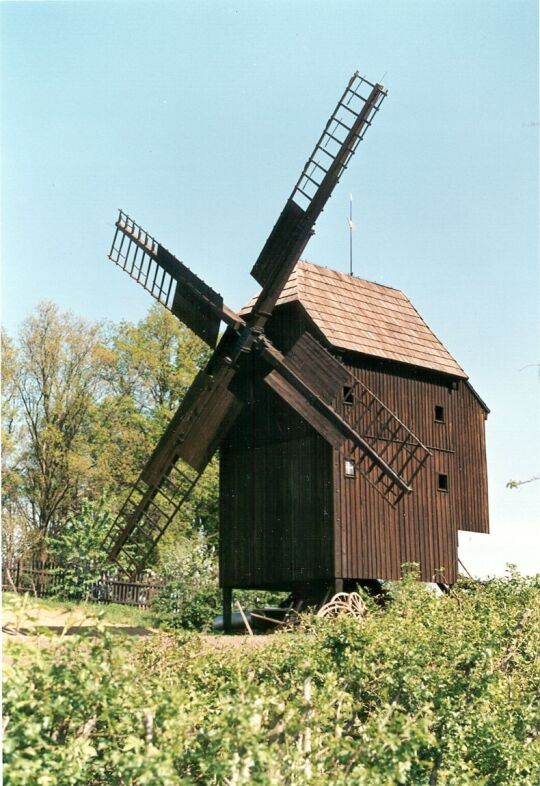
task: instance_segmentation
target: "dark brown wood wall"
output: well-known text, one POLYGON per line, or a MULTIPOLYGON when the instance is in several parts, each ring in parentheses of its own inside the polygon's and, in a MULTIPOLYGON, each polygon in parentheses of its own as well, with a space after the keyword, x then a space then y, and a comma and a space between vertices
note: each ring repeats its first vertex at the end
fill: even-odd
MULTIPOLYGON (((333 523, 332 448, 263 382, 264 368, 257 359, 249 359, 238 381, 238 392, 251 398, 221 447, 220 474, 220 582, 222 586, 259 588, 268 587, 289 588, 296 583, 330 580, 333 576, 333 523)), ((288 311, 279 319, 273 319, 271 337, 286 352, 304 330, 302 315, 288 311)))
POLYGON ((220 582, 222 586, 262 588, 267 587, 289 588, 296 583, 330 580, 333 574, 332 497, 331 449, 323 439, 313 436, 258 446, 251 450, 234 451, 233 444, 224 449, 220 481, 224 490, 221 496, 220 527, 220 582))
MULTIPOLYGON (((292 583, 340 578, 398 579, 404 562, 420 563, 422 580, 452 583, 457 575, 457 529, 488 532, 488 520, 484 410, 465 382, 396 364, 354 355, 343 357, 343 362, 412 429, 434 454, 414 481, 414 491, 393 509, 365 480, 345 478, 343 458, 262 382, 263 368, 252 358, 239 378, 239 390, 251 399, 221 447, 220 579, 222 586, 249 587, 290 587, 292 583), (448 475, 448 492, 438 490, 438 474, 448 475), (435 422, 435 405, 444 407, 444 423, 435 422)), ((269 324, 268 334, 282 352, 286 352, 306 328, 321 339, 298 303, 279 308, 269 324)))
POLYGON ((460 395, 455 397, 453 413, 455 428, 461 438, 455 442, 456 456, 456 519, 458 523, 458 529, 489 534, 488 489, 485 430, 486 414, 472 391, 465 383, 460 388, 460 395))
POLYGON ((335 574, 344 578, 398 578, 404 563, 419 562, 423 581, 455 582, 457 574, 457 530, 477 526, 476 531, 488 532, 484 435, 484 412, 475 397, 463 382, 451 384, 451 380, 395 367, 386 369, 385 365, 349 356, 345 364, 431 449, 432 455, 413 483, 413 493, 402 500, 394 510, 362 477, 351 479, 344 476, 344 459, 334 452, 334 474, 337 492, 335 502, 335 574), (435 405, 444 407, 444 424, 435 421, 435 405), (439 490, 439 474, 448 475, 448 491, 439 490))

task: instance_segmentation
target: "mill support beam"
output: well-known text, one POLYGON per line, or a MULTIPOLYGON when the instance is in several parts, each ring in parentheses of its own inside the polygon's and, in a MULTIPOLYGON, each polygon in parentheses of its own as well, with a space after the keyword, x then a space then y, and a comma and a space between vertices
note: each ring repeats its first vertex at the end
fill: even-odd
POLYGON ((404 493, 410 493, 412 489, 379 455, 343 418, 287 366, 285 356, 269 343, 265 338, 261 337, 258 342, 258 347, 263 358, 289 383, 302 394, 312 407, 322 414, 341 436, 344 444, 348 439, 356 446, 404 493))

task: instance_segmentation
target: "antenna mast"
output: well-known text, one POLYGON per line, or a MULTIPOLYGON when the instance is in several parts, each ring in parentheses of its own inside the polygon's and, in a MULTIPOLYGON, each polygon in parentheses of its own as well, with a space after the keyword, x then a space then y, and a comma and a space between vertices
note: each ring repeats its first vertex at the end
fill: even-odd
POLYGON ((348 223, 349 225, 349 253, 350 273, 351 277, 353 274, 353 233, 354 225, 352 219, 352 212, 353 198, 351 193, 350 195, 350 207, 348 223))

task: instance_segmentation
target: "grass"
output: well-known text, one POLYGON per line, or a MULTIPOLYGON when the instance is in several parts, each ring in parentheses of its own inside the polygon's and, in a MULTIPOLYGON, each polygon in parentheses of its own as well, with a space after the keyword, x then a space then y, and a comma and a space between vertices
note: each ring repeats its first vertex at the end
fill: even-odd
MULTIPOLYGON (((118 604, 100 604, 49 598, 36 598, 27 594, 27 609, 33 613, 41 611, 74 612, 81 613, 86 617, 97 617, 105 623, 127 625, 135 627, 154 627, 155 619, 151 611, 118 604)), ((20 609, 22 596, 13 592, 4 592, 2 606, 5 611, 20 609)))

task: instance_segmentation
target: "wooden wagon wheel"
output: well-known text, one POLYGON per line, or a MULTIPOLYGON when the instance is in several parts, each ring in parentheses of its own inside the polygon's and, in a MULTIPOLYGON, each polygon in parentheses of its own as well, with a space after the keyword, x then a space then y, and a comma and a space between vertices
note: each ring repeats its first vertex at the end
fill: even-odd
POLYGON ((349 594, 349 603, 352 614, 360 619, 365 616, 367 612, 367 608, 365 603, 361 596, 357 592, 353 592, 349 594))
POLYGON ((341 592, 334 595, 332 599, 321 607, 317 613, 317 617, 331 618, 335 618, 343 614, 361 619, 365 616, 367 609, 362 599, 358 593, 354 592, 350 593, 341 592))

